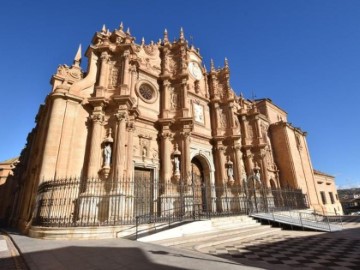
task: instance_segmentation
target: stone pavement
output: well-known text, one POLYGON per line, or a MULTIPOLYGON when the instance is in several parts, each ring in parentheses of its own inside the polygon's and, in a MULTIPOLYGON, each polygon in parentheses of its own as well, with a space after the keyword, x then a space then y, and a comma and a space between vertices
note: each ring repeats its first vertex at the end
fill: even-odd
MULTIPOLYGON (((29 269, 47 269, 51 270, 70 269, 195 269, 215 270, 238 269, 274 269, 278 270, 287 269, 359 269, 360 263, 360 223, 345 226, 346 229, 340 232, 326 233, 306 231, 297 231, 283 230, 273 231, 269 234, 256 235, 212 245, 207 240, 203 242, 199 241, 193 246, 193 250, 189 250, 189 244, 170 246, 165 246, 122 239, 88 240, 43 240, 31 238, 13 233, 9 234, 18 248, 29 269)), ((27 269, 21 262, 21 257, 12 251, 13 247, 3 234, 1 240, 6 240, 7 247, 0 241, 0 269, 27 269)))
POLYGON ((289 231, 283 230, 274 234, 244 239, 239 241, 228 242, 220 245, 201 247, 196 250, 215 255, 222 258, 226 258, 246 265, 260 267, 267 269, 291 269, 295 268, 300 269, 360 269, 360 223, 356 224, 344 224, 344 230, 340 232, 326 233, 306 231, 289 231))
POLYGON ((25 264, 22 258, 19 254, 18 251, 11 240, 7 235, 3 234, 0 231, 0 269, 20 270, 24 269, 24 270, 28 269, 25 264))
MULTIPOLYGON (((257 268, 245 266, 238 262, 194 251, 188 251, 165 247, 153 244, 121 239, 87 240, 46 240, 36 239, 14 233, 9 232, 9 235, 16 245, 30 270, 48 270, 77 269, 75 270, 110 269, 168 269, 172 270, 179 269, 208 269, 206 270, 259 269, 257 268)), ((21 269, 11 266, 7 267, 6 263, 12 261, 8 253, 6 261, 0 261, 0 269, 21 269)))

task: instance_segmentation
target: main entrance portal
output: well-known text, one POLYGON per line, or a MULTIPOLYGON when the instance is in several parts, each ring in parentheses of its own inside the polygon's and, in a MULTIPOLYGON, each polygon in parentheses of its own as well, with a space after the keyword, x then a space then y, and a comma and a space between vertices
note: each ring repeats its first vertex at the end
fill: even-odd
POLYGON ((153 199, 154 195, 153 176, 153 170, 149 169, 141 168, 135 168, 134 175, 134 216, 138 216, 145 215, 153 213, 153 199))
POLYGON ((204 171, 202 165, 198 159, 197 158, 193 158, 191 162, 192 178, 193 186, 197 188, 193 188, 194 196, 194 206, 197 206, 199 211, 206 211, 207 209, 206 196, 206 192, 205 188, 206 188, 204 175, 204 171))

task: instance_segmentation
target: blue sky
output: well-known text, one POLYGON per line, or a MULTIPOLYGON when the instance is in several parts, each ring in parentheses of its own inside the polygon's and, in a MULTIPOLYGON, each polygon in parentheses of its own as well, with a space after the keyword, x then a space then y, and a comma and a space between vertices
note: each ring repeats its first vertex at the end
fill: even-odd
POLYGON ((212 57, 216 66, 221 66, 227 56, 231 70, 231 85, 237 93, 243 92, 246 97, 251 98, 253 94, 258 98, 267 97, 288 112, 288 121, 308 132, 308 143, 314 168, 336 176, 337 185, 344 187, 360 186, 360 136, 359 117, 360 93, 360 0, 303 0, 195 1, 106 1, 25 1, 4 1, 0 7, 1 40, 0 45, 1 56, 0 71, 2 103, 0 107, 1 122, 0 143, 0 161, 19 155, 25 144, 27 133, 35 126, 34 119, 38 108, 50 90, 49 80, 59 64, 71 64, 79 43, 86 49, 94 33, 100 30, 104 23, 111 31, 123 21, 125 28, 130 27, 131 33, 140 41, 143 36, 147 42, 162 38, 164 29, 168 29, 170 40, 178 37, 180 27, 183 27, 188 41, 192 35, 194 46, 199 47, 207 68, 212 57))

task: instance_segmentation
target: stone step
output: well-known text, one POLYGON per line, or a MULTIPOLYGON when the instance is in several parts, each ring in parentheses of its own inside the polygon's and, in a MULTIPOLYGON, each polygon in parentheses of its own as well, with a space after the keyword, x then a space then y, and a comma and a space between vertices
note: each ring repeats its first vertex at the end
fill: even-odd
POLYGON ((185 243, 174 245, 172 247, 189 250, 194 250, 202 252, 210 247, 223 244, 241 240, 252 237, 257 237, 262 235, 271 234, 282 229, 278 228, 271 228, 267 226, 260 227, 254 228, 250 230, 244 230, 228 235, 219 234, 208 239, 199 240, 193 241, 189 241, 185 243))
POLYGON ((181 237, 172 238, 156 241, 151 242, 154 243, 166 246, 172 246, 184 244, 189 243, 198 243, 215 239, 219 238, 219 237, 224 239, 227 238, 231 238, 236 235, 246 233, 244 234, 249 234, 253 231, 257 230, 262 227, 258 222, 257 224, 253 224, 234 229, 228 230, 221 230, 217 229, 199 234, 193 234, 185 235, 181 237))

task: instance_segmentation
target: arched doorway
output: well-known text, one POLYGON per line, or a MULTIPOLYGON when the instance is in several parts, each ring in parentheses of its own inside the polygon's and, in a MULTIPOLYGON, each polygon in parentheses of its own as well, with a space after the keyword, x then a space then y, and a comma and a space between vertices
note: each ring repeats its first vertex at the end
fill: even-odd
POLYGON ((207 211, 208 207, 207 208, 206 191, 206 185, 204 169, 202 164, 200 160, 196 157, 194 157, 191 161, 191 172, 193 189, 194 201, 194 206, 200 211, 207 211))

